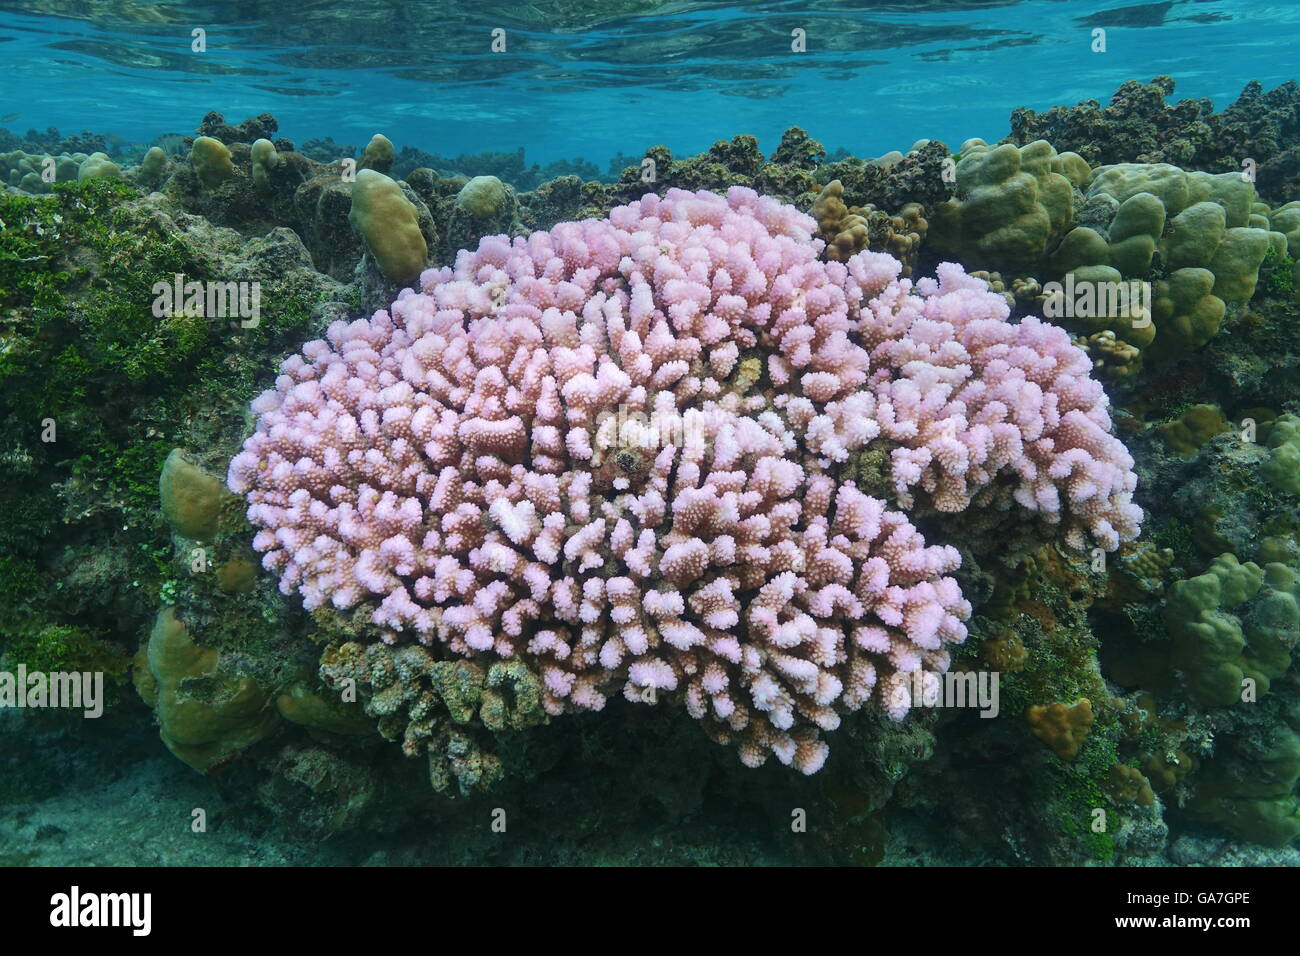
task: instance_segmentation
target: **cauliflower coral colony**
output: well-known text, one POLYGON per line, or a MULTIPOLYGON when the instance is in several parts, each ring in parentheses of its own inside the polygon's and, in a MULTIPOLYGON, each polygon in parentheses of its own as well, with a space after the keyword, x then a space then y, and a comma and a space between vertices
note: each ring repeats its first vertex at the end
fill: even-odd
POLYGON ((308 609, 364 607, 383 642, 424 644, 439 657, 518 661, 536 676, 549 714, 599 710, 619 692, 634 701, 679 704, 719 743, 736 745, 742 762, 755 767, 771 756, 808 774, 820 769, 842 714, 873 707, 898 721, 949 666, 949 646, 964 641, 970 608, 953 576, 961 560, 953 543, 926 541, 912 519, 1004 544, 1055 537, 1076 548, 1114 549, 1139 533, 1133 460, 1112 432, 1106 395, 1065 331, 1029 317, 1013 325, 1005 299, 952 263, 939 266, 937 278, 902 279, 898 260, 867 250, 840 262, 823 262, 814 220, 790 206, 736 186, 725 195, 674 190, 614 209, 605 220, 568 222, 524 238, 490 237, 368 319, 336 323, 283 364, 274 388, 255 400, 256 430, 229 466, 228 485, 245 496, 264 563, 308 609), (874 483, 862 480, 867 455, 879 462, 874 483))

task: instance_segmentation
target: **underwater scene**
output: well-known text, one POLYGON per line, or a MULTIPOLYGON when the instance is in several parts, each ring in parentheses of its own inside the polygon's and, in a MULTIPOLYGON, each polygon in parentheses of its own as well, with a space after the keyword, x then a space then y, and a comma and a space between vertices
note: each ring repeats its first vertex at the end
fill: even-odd
POLYGON ((508 866, 1291 867, 1300 862, 1300 2, 1254 0, 895 0, 648 0, 191 2, 0 0, 0 865, 7 867, 508 866))

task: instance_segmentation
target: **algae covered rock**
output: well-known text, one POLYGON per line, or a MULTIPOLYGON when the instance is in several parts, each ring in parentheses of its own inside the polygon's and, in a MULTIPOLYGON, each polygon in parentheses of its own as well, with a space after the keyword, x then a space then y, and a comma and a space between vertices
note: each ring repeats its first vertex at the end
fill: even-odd
POLYGON ((344 282, 350 281, 365 250, 364 239, 354 230, 350 222, 352 203, 353 184, 342 181, 337 168, 331 168, 301 184, 295 190, 293 204, 305 246, 310 250, 311 259, 316 269, 344 282))
POLYGON ((1296 791, 1300 776, 1300 736, 1290 725, 1282 724, 1266 730, 1257 737, 1252 735, 1231 739, 1218 750, 1199 778, 1188 808, 1194 816, 1220 825, 1252 842, 1271 847, 1285 846, 1300 835, 1300 796, 1296 791))
POLYGON ((375 821, 363 819, 385 790, 384 781, 377 779, 374 768, 351 754, 345 754, 318 746, 287 744, 269 761, 268 774, 258 786, 258 795, 263 806, 270 810, 296 841, 314 843, 375 821))

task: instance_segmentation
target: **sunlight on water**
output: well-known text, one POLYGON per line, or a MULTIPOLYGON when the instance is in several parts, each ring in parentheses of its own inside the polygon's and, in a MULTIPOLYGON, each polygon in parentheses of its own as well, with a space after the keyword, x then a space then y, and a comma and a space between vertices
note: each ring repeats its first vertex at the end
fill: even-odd
POLYGON ((911 145, 917 128, 953 144, 996 127, 1016 105, 1038 108, 1103 95, 1129 78, 1172 74, 1180 96, 1209 96, 1221 107, 1240 90, 1236 67, 1249 47, 1251 76, 1270 86, 1286 79, 1300 31, 1297 5, 1257 2, 1154 3, 1134 6, 1118 0, 1086 5, 1050 0, 981 4, 885 3, 848 4, 790 1, 739 5, 623 3, 593 17, 575 3, 475 5, 470 12, 444 2, 406 5, 420 16, 394 22, 384 4, 240 4, 248 20, 227 27, 221 4, 116 4, 95 17, 46 16, 41 2, 0 4, 0 39, 11 82, 30 92, 9 127, 108 128, 131 141, 148 142, 164 132, 190 132, 197 116, 214 109, 231 118, 271 111, 288 137, 330 137, 339 144, 363 144, 376 130, 388 130, 401 142, 446 155, 525 147, 531 162, 583 156, 603 169, 610 157, 661 142, 680 154, 694 152, 743 128, 769 149, 793 117, 830 147, 870 156, 911 145), (1091 28, 1109 28, 1107 53, 1088 53, 1091 28), (207 53, 190 53, 190 33, 196 24, 207 28, 207 53), (510 31, 504 52, 490 52, 493 28, 510 31), (792 30, 806 30, 806 52, 792 53, 792 30))

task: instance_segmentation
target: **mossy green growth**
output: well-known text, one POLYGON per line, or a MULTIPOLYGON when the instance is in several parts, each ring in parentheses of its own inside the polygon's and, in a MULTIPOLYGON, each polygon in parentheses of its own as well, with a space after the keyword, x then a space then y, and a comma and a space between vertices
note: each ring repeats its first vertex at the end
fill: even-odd
POLYGON ((1197 564, 1199 557, 1195 541, 1195 533, 1191 526, 1177 518, 1168 518, 1149 532, 1149 539, 1157 549, 1169 549, 1173 554, 1173 562, 1175 566, 1185 569, 1191 568, 1197 564))
MULTIPOLYGON (((1265 295, 1286 299, 1295 299, 1298 290, 1295 280, 1297 268, 1297 260, 1274 245, 1270 245, 1260 269, 1261 280, 1257 288, 1257 295, 1261 292, 1265 295)), ((1300 248, 1300 238, 1295 244, 1300 248)))
MULTIPOLYGON (((286 354, 306 339, 321 289, 306 272, 263 280, 261 324, 238 331, 204 318, 154 316, 155 282, 171 283, 178 272, 195 282, 214 278, 239 248, 197 247, 209 234, 177 231, 159 197, 142 198, 140 191, 121 181, 91 179, 54 185, 47 196, 0 195, 0 435, 0 616, 4 633, 35 633, 48 626, 104 628, 103 639, 134 645, 165 580, 177 574, 158 555, 170 552, 159 512, 159 473, 170 449, 182 443, 203 450, 235 441, 245 425, 240 410, 265 386, 276 355, 286 354), (89 621, 86 608, 113 606, 115 614, 89 621)), ((251 244, 241 254, 256 256, 251 244)))
POLYGON ((1115 855, 1115 841, 1111 831, 1118 829, 1118 814, 1096 781, 1084 776, 1074 776, 1063 789, 1056 814, 1058 825, 1062 833, 1080 845, 1083 859, 1098 863, 1109 863, 1115 855), (1106 828, 1101 830, 1095 829, 1096 809, 1104 809, 1106 828))
MULTIPOLYGON (((95 384, 80 380, 83 375, 121 374, 134 381, 166 379, 185 369, 208 339, 204 319, 185 316, 159 319, 152 311, 156 281, 170 281, 175 273, 194 275, 201 270, 191 250, 159 226, 123 207, 139 193, 130 186, 107 180, 92 180, 55 185, 50 197, 0 196, 0 219, 6 226, 0 257, 0 294, 0 306, 25 334, 11 338, 0 357, 0 381, 57 357, 74 386, 74 400, 95 384)), ((57 399, 63 393, 53 389, 43 366, 35 370, 43 387, 29 390, 43 397, 48 393, 57 399)))
POLYGON ((5 670, 11 670, 20 663, 30 671, 54 672, 103 672, 108 685, 123 685, 129 680, 130 656, 122 645, 100 638, 86 628, 61 625, 48 625, 40 628, 20 631, 4 640, 0 660, 5 670))
POLYGON ((134 220, 124 207, 139 195, 135 189, 111 179, 55 184, 49 196, 0 195, 0 399, 7 412, 0 432, 9 447, 23 451, 0 462, 0 504, 7 516, 6 552, 28 562, 61 521, 108 508, 127 513, 129 525, 156 506, 152 488, 167 447, 140 433, 127 437, 139 405, 158 403, 155 383, 176 370, 173 361, 191 359, 181 344, 161 333, 150 311, 152 279, 190 266, 190 258, 175 240, 134 220))

